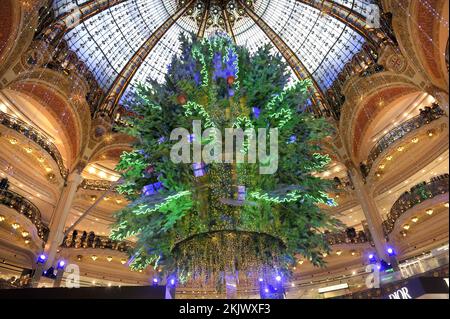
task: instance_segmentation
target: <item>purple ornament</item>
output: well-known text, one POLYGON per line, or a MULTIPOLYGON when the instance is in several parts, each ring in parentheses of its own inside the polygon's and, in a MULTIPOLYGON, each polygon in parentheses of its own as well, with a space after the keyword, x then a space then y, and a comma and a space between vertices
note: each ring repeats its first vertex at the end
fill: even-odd
POLYGON ((292 135, 291 137, 290 135, 289 142, 287 143, 291 144, 296 142, 297 138, 295 135, 292 135))
POLYGON ((163 186, 161 182, 155 182, 157 183, 150 184, 143 187, 142 191, 143 195, 147 196, 151 196, 157 194, 158 192, 163 186))
POLYGON ((246 197, 246 187, 244 186, 238 186, 238 200, 240 201, 244 201, 246 197))
POLYGON ((195 177, 200 177, 205 175, 206 174, 205 165, 202 161, 201 163, 193 163, 192 165, 195 177))
POLYGON ((258 119, 260 115, 261 110, 259 109, 261 108, 256 107, 252 107, 252 112, 255 119, 258 119))

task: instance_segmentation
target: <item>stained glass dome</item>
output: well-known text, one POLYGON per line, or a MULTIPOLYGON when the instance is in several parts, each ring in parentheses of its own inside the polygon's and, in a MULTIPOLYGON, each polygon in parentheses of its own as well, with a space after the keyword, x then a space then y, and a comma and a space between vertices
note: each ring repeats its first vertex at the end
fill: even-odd
MULTIPOLYGON (((330 87, 344 67, 362 47, 366 40, 361 33, 346 21, 328 13, 334 10, 348 11, 347 19, 351 14, 362 20, 374 13, 374 0, 346 0, 324 1, 330 3, 329 12, 318 9, 318 5, 323 5, 322 1, 266 0, 243 1, 239 0, 222 1, 152 0, 134 0, 96 1, 98 7, 105 6, 100 11, 88 6, 93 1, 81 0, 58 0, 53 3, 55 15, 59 17, 79 12, 84 14, 87 9, 92 10, 83 21, 63 36, 69 46, 94 74, 101 88, 107 92, 129 63, 146 41, 157 33, 161 36, 150 52, 136 70, 121 100, 131 96, 137 83, 152 79, 163 81, 167 67, 173 55, 179 52, 179 33, 190 32, 206 37, 215 31, 221 30, 229 33, 237 44, 247 46, 251 52, 259 47, 272 41, 253 17, 246 14, 246 10, 250 10, 287 45, 293 54, 302 62, 304 67, 323 92, 330 87), (168 29, 161 33, 161 26, 173 19, 168 29), (173 20, 177 12, 184 9, 183 14, 173 20)), ((292 75, 293 80, 297 79, 292 75)))

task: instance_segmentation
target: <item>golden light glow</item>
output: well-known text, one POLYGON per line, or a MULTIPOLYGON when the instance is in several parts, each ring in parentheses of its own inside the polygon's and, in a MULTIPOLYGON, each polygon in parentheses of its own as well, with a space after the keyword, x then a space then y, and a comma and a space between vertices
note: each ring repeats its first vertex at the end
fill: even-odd
POLYGON ((387 155, 386 160, 391 161, 393 158, 393 156, 388 156, 387 155))
POLYGON ((337 251, 336 253, 339 257, 342 253, 342 251, 337 251))
POLYGON ((12 138, 9 140, 12 145, 15 145, 19 142, 14 138, 12 138))
POLYGON ((126 263, 126 259, 121 259, 120 263, 121 261, 121 264, 125 264, 126 263))
POLYGON ((91 257, 93 261, 96 261, 98 257, 96 255, 92 255, 91 257))
POLYGON ((28 154, 29 152, 29 154, 33 152, 33 149, 30 147, 25 147, 24 149, 28 154))
POLYGON ((449 208, 449 203, 448 202, 444 204, 444 207, 449 208))
POLYGON ((16 230, 17 229, 20 227, 20 224, 16 223, 14 223, 10 226, 12 226, 12 228, 16 230))
POLYGON ((42 163, 45 161, 44 157, 39 157, 38 160, 41 164, 42 163))
POLYGON ((52 171, 53 170, 49 167, 46 167, 45 169, 47 173, 48 171, 48 173, 52 171))
POLYGON ((429 130, 427 133, 428 136, 431 137, 435 134, 434 133, 432 130, 429 130))
POLYGON ((25 244, 29 244, 30 242, 30 240, 29 239, 25 239, 24 243, 25 241, 25 244))
POLYGON ((120 199, 116 199, 116 203, 119 204, 121 204, 123 201, 120 199))
POLYGON ((382 164, 380 166, 379 164, 379 169, 382 170, 386 167, 384 166, 386 165, 382 164))
POLYGON ((304 262, 305 261, 302 260, 298 261, 298 264, 302 265, 304 262))
POLYGON ((108 256, 107 259, 108 262, 111 262, 113 258, 110 256, 108 256))
POLYGON ((0 222, 3 222, 5 220, 5 216, 1 215, 0 216, 0 222))
POLYGON ((102 171, 100 172, 99 172, 98 176, 101 178, 105 178, 106 176, 106 174, 102 171))
POLYGON ((22 230, 22 235, 23 237, 27 237, 29 234, 29 232, 24 230, 23 232, 22 230))
POLYGON ((416 223, 420 220, 419 219, 418 217, 414 217, 410 220, 412 220, 412 222, 416 223))
POLYGON ((88 173, 93 174, 97 171, 96 170, 94 167, 90 166, 88 169, 88 173))
POLYGON ((412 139, 411 142, 414 143, 418 143, 419 141, 420 140, 416 137, 412 139))
POLYGON ((427 211, 426 209, 426 214, 431 216, 433 214, 433 210, 432 209, 428 209, 427 211))
POLYGON ((403 227, 403 229, 408 230, 410 229, 410 225, 409 224, 405 224, 403 227))
POLYGON ((356 254, 355 250, 354 252, 353 250, 351 253, 352 256, 355 256, 356 254))
POLYGON ((403 152, 405 148, 402 146, 401 146, 397 148, 397 151, 402 152, 403 152))

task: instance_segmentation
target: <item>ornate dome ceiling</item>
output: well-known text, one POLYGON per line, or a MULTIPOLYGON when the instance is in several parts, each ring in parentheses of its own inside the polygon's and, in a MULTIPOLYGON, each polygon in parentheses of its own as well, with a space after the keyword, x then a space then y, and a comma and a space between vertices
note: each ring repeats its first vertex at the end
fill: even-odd
POLYGON ((218 30, 226 31, 239 45, 245 45, 252 51, 267 43, 277 41, 261 28, 261 23, 275 33, 301 63, 306 72, 313 77, 320 89, 324 91, 329 88, 343 68, 362 47, 366 40, 361 31, 348 22, 356 18, 362 21, 373 12, 375 0, 336 0, 332 1, 312 0, 297 1, 293 0, 231 0, 227 1, 209 0, 101 0, 97 1, 81 0, 54 0, 54 10, 57 17, 74 16, 73 12, 79 12, 88 17, 64 35, 70 47, 93 73, 102 88, 107 92, 113 87, 114 82, 120 80, 129 81, 130 76, 124 77, 124 73, 130 63, 136 63, 133 57, 140 55, 143 47, 150 46, 133 72, 130 82, 121 100, 130 97, 136 84, 150 78, 163 81, 166 68, 174 54, 178 54, 179 46, 178 35, 183 32, 191 32, 206 37, 218 30), (341 18, 336 14, 329 14, 338 9, 341 18))

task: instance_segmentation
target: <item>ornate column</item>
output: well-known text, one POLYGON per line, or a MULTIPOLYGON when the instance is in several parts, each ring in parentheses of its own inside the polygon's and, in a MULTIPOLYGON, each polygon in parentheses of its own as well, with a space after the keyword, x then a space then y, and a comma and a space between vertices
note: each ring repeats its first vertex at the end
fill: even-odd
POLYGON ((382 219, 372 195, 368 186, 364 182, 363 178, 356 168, 353 165, 349 170, 350 174, 355 190, 357 196, 365 216, 369 228, 370 234, 374 243, 378 258, 389 262, 391 258, 387 255, 386 248, 386 240, 382 226, 382 219))
POLYGON ((56 253, 58 248, 62 242, 64 235, 64 230, 69 213, 78 187, 82 180, 81 173, 82 169, 78 168, 73 171, 68 177, 67 181, 64 186, 57 204, 50 226, 50 234, 45 249, 47 257, 46 269, 54 265, 56 253))

